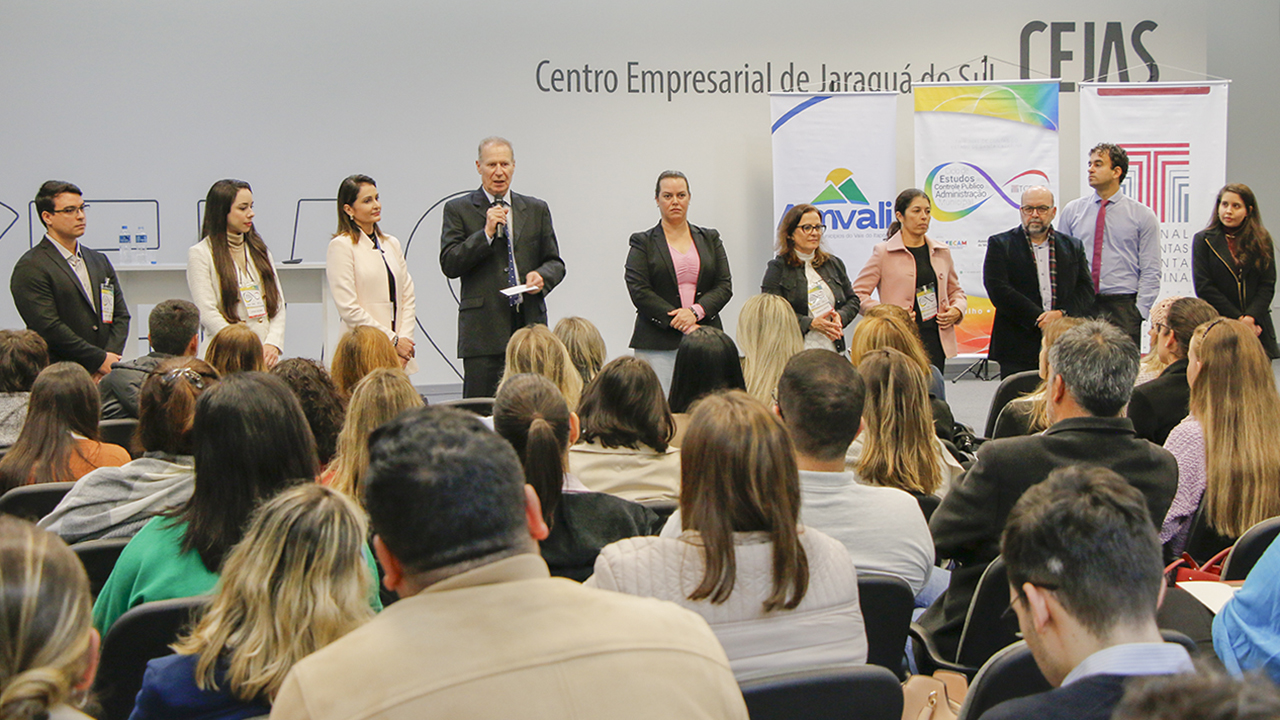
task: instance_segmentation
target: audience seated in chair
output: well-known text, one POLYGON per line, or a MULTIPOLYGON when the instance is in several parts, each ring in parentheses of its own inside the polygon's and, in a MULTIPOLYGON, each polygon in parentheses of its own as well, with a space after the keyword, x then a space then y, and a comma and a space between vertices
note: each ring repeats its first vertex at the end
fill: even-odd
POLYGON ((1272 720, 1280 716, 1280 690, 1265 678, 1254 675, 1242 678, 1232 678, 1206 662, 1200 662, 1194 674, 1152 676, 1131 681, 1121 702, 1112 716, 1112 720, 1180 720, 1184 718, 1199 720, 1272 720))
POLYGON ((48 347, 43 338, 33 330, 0 330, 0 447, 10 447, 17 439, 26 417, 29 397, 32 385, 39 374, 49 363, 48 347))
POLYGON ((141 416, 136 438, 144 451, 144 456, 118 467, 99 468, 82 477, 51 513, 39 521, 41 527, 56 533, 70 544, 97 539, 132 537, 152 516, 179 507, 188 501, 194 489, 193 426, 196 403, 201 394, 219 381, 218 373, 204 361, 192 357, 163 360, 143 384, 139 399, 141 416))
POLYGON ((570 412, 562 395, 548 378, 532 374, 520 374, 504 379, 495 400, 493 419, 495 431, 511 444, 520 458, 527 482, 537 493, 550 535, 539 543, 541 553, 553 576, 565 577, 581 582, 590 576, 600 549, 612 542, 633 536, 654 534, 660 519, 653 511, 641 505, 604 493, 590 491, 566 471, 568 449, 580 434, 578 417, 570 412))
POLYGON ((368 438, 376 428, 407 410, 424 406, 423 400, 402 370, 390 368, 376 368, 354 386, 343 426, 338 436, 336 456, 321 477, 321 482, 335 488, 363 506, 363 480, 368 464, 368 438))
POLYGON ((541 375, 551 381, 559 390, 571 409, 577 409, 583 390, 581 378, 565 345, 544 325, 532 325, 519 329, 513 333, 506 347, 503 381, 508 377, 526 373, 541 375))
POLYGON ((290 668, 299 661, 373 618, 368 598, 372 580, 363 555, 368 531, 363 511, 345 495, 316 484, 303 484, 286 490, 257 509, 243 538, 228 554, 218 589, 198 624, 173 646, 176 654, 150 661, 130 720, 188 717, 234 719, 266 716, 290 668))
POLYGON ((331 463, 336 452, 337 439, 344 422, 347 404, 346 396, 339 392, 328 372, 314 360, 302 358, 288 358, 278 362, 269 372, 283 380, 297 396, 316 442, 319 466, 323 470, 331 463))
POLYGON ((1041 382, 1035 391, 1011 401, 1001 409, 995 423, 991 438, 1017 437, 1039 433, 1048 427, 1047 400, 1048 353, 1055 341, 1067 331, 1083 323, 1085 319, 1073 317, 1064 317, 1051 322, 1043 329, 1039 357, 1039 374, 1041 382))
POLYGON ((1219 611, 1213 621, 1212 638, 1217 656, 1231 673, 1236 675, 1250 671, 1263 671, 1275 682, 1280 683, 1280 542, 1274 541, 1249 573, 1243 585, 1219 611))
POLYGON ((331 360, 331 377, 339 391, 349 397, 358 382, 375 369, 382 368, 402 370, 401 360, 386 333, 373 326, 364 325, 354 328, 344 333, 341 337, 331 360))
POLYGON ((134 359, 116 362, 98 384, 102 402, 102 416, 104 420, 140 417, 139 394, 145 379, 165 360, 180 356, 196 356, 199 343, 199 310, 192 302, 180 299, 170 299, 157 304, 150 313, 148 319, 148 341, 152 352, 134 359))
POLYGON ((796 319, 796 313, 788 301, 779 295, 762 293, 747 300, 739 316, 736 333, 737 343, 743 354, 742 369, 747 392, 766 405, 772 405, 779 378, 788 361, 795 355, 805 349, 805 342, 796 319))
POLYGON ((87 371, 77 363, 62 362, 51 365, 40 372, 32 386, 28 413, 17 440, 0 461, 0 494, 17 486, 37 483, 74 481, 96 468, 123 465, 130 461, 129 453, 121 446, 99 442, 100 401, 96 385, 87 371))
POLYGON ((570 316, 558 321, 553 332, 565 346, 582 380, 583 387, 589 384, 605 363, 608 357, 605 342, 598 329, 592 322, 582 317, 570 316))
POLYGON ((206 349, 205 360, 211 365, 224 377, 241 372, 258 372, 267 370, 266 366, 262 342, 256 333, 243 324, 232 324, 223 328, 210 340, 206 349))
POLYGON ((843 544, 824 533, 799 524, 800 487, 793 445, 785 427, 774 413, 743 391, 722 391, 696 402, 682 458, 681 520, 684 531, 678 538, 646 537, 619 541, 602 550, 586 585, 671 601, 699 613, 710 622, 727 653, 738 681, 804 669, 863 664, 867 657, 867 641, 858 597, 857 570, 843 544))
POLYGON ((726 389, 746 390, 739 351, 732 338, 719 329, 708 326, 702 326, 682 337, 677 352, 668 400, 671 412, 677 414, 687 413, 694 402, 707 394, 726 389))
POLYGON ((1217 311, 1208 303, 1198 298, 1182 298, 1170 305, 1164 322, 1155 329, 1154 351, 1162 354, 1166 365, 1157 378, 1135 387, 1126 414, 1133 422, 1137 436, 1163 445, 1169 432, 1189 414, 1190 386, 1188 380, 1188 354, 1192 335, 1197 327, 1218 317, 1217 311))
POLYGON ((1183 296, 1169 296, 1158 301, 1152 306, 1148 319, 1148 330, 1149 352, 1142 356, 1138 373, 1135 379, 1135 386, 1143 384, 1158 377, 1167 364, 1157 351, 1157 334, 1159 326, 1165 324, 1169 307, 1183 296))

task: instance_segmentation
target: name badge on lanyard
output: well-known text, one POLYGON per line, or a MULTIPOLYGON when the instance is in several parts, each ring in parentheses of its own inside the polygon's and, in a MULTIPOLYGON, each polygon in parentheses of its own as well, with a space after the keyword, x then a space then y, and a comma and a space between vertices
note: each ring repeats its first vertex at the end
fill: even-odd
POLYGON ((104 281, 100 287, 101 321, 106 324, 112 324, 114 311, 114 288, 109 281, 104 281))
POLYGON ((260 284, 247 270, 250 259, 246 248, 245 255, 246 272, 241 273, 237 270, 241 300, 245 307, 249 320, 258 320, 266 317, 267 313, 260 284))
POLYGON ((916 299, 919 308, 921 321, 927 321, 937 316, 938 312, 938 300, 935 282, 917 288, 916 299))

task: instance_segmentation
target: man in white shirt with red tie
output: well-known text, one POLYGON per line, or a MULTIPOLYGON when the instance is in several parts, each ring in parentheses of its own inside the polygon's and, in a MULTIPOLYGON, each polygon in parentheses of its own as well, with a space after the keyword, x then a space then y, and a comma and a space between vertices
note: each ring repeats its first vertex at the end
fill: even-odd
POLYGON ((1090 150, 1087 181, 1095 193, 1072 201, 1063 208, 1058 218, 1060 232, 1079 239, 1083 244, 1096 294, 1096 315, 1114 324, 1129 335, 1140 348, 1141 323, 1147 318, 1160 290, 1161 257, 1159 221, 1152 210, 1119 191, 1128 170, 1128 157, 1124 149, 1116 144, 1102 143, 1090 150))

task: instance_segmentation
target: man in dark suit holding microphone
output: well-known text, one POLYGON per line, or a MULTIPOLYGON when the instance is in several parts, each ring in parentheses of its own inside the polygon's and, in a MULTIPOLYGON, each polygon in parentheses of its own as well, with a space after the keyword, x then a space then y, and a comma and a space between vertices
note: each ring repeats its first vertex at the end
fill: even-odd
POLYGON ((503 370, 505 349, 512 332, 524 326, 548 323, 544 296, 563 280, 565 272, 548 207, 543 200, 509 192, 514 169, 514 156, 510 142, 497 136, 481 140, 476 166, 483 186, 467 196, 449 201, 444 208, 440 261, 445 276, 462 279, 458 326, 458 354, 464 364, 464 397, 493 397, 503 370))

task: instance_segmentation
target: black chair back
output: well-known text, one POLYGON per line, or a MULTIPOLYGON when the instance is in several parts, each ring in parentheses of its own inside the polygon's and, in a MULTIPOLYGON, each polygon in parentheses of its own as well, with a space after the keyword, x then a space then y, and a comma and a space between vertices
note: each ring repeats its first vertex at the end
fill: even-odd
POLYGON ((118 618, 108 630, 104 639, 98 673, 92 688, 102 707, 101 720, 127 720, 133 709, 137 694, 140 689, 147 661, 173 653, 169 647, 192 622, 194 618, 210 601, 207 596, 146 603, 133 608, 118 618))
POLYGON ((1280 517, 1265 520, 1251 527, 1240 537, 1224 562, 1222 577, 1223 581, 1243 580, 1280 533, 1280 517))
POLYGON ((75 483, 70 481, 59 483, 41 483, 14 488, 0 496, 0 513, 4 513, 35 522, 52 512, 75 483))
POLYGON ((1052 688, 1038 667, 1032 654, 1025 642, 1019 641, 1002 649, 992 656, 981 668, 970 684, 968 692, 956 720, 974 720, 996 705, 1002 702, 1048 691, 1052 688))
POLYGON ((1023 395, 1034 391, 1040 382, 1038 371, 1032 370, 1013 374, 1002 380, 993 396, 986 421, 984 437, 990 438, 994 434, 996 422, 1001 410, 1012 400, 1023 395))
POLYGON ((436 406, 456 407, 474 412, 478 415, 486 417, 492 416, 493 412, 494 398, 461 398, 435 403, 436 406))
POLYGON ((1221 551, 1233 545, 1236 539, 1224 536, 1211 527, 1205 514, 1205 510, 1202 497, 1201 504, 1194 517, 1188 533, 1187 541, 1184 551, 1188 554, 1198 563, 1206 563, 1221 551))
POLYGON ((129 418, 104 420, 99 423, 99 431, 102 442, 119 445, 129 452, 133 460, 141 456, 140 448, 135 449, 133 439, 139 423, 139 419, 129 418))
POLYGON ((1002 558, 998 557, 986 568, 972 598, 958 647, 956 662, 961 665, 972 667, 980 667, 1001 649, 1017 641, 1018 626, 1016 616, 1007 611, 1010 605, 1007 571, 1002 558))
POLYGON ((904 580, 895 576, 867 573, 859 573, 858 580, 859 597, 868 643, 867 663, 882 666, 897 675, 902 673, 905 643, 914 606, 913 597, 910 587, 904 580))
POLYGON ((71 549, 75 552, 84 566, 88 576, 91 594, 95 599, 112 571, 120 554, 131 538, 111 538, 83 542, 71 545, 71 549))
POLYGON ((751 720, 790 720, 797 718, 814 720, 901 720, 903 709, 903 692, 898 678, 887 669, 872 664, 846 668, 804 671, 740 683, 751 720))

